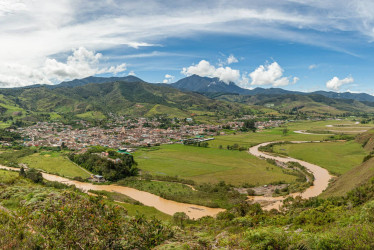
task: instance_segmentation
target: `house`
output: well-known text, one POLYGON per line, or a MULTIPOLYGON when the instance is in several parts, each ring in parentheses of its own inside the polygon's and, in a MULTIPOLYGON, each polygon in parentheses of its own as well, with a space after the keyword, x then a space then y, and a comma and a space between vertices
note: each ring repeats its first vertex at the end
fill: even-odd
POLYGON ((96 182, 105 182, 105 180, 103 176, 99 175, 92 175, 91 177, 91 181, 96 182))

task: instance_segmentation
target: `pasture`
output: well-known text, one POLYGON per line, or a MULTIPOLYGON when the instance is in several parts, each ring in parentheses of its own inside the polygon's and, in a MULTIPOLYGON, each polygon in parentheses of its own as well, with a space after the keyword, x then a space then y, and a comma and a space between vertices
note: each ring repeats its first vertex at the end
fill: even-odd
POLYGON ((284 181, 289 183, 295 181, 295 176, 284 174, 280 168, 270 164, 249 154, 245 151, 236 151, 224 149, 212 148, 205 148, 176 144, 171 145, 165 145, 149 150, 139 150, 134 155, 135 159, 138 163, 138 167, 145 173, 148 172, 153 175, 158 175, 177 176, 181 178, 193 180, 198 183, 216 183, 223 181, 230 184, 237 185, 246 183, 256 185, 263 185, 273 182, 284 181))
POLYGON ((58 152, 43 152, 41 153, 37 153, 21 158, 20 162, 27 164, 31 168, 40 169, 50 173, 71 178, 78 177, 87 178, 91 175, 87 171, 81 168, 75 164, 58 152))
POLYGON ((362 145, 353 141, 347 142, 338 142, 316 143, 290 144, 286 144, 273 146, 276 153, 285 153, 291 157, 309 162, 320 166, 326 169, 331 173, 337 175, 343 174, 362 163, 363 159, 368 153, 362 147, 362 145))

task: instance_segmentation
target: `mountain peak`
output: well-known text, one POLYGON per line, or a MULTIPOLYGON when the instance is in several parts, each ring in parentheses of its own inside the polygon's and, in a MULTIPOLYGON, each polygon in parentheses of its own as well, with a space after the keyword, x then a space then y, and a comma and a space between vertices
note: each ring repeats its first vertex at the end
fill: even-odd
POLYGON ((218 78, 202 77, 195 74, 190 76, 188 76, 170 85, 181 90, 197 92, 204 93, 212 93, 217 92, 226 93, 245 94, 249 94, 249 90, 244 89, 238 86, 232 82, 228 83, 228 84, 222 81, 218 78))

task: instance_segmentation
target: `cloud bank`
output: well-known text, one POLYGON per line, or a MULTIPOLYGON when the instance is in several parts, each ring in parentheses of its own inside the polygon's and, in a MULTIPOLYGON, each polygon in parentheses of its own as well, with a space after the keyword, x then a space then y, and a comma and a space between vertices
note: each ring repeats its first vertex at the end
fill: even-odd
MULTIPOLYGON (((0 69, 0 82, 5 86, 18 86, 39 83, 54 82, 53 78, 67 80, 63 76, 81 75, 108 67, 108 72, 118 73, 129 65, 124 64, 117 69, 115 65, 124 63, 108 59, 99 58, 97 63, 88 58, 85 62, 72 62, 66 61, 72 49, 84 47, 89 51, 102 51, 114 50, 121 53, 144 47, 162 46, 163 41, 172 38, 194 37, 203 34, 224 34, 275 39, 311 45, 349 53, 346 48, 353 40, 373 42, 374 38, 374 2, 369 0, 352 0, 346 5, 337 0, 325 1, 269 1, 235 1, 221 0, 218 5, 214 0, 201 1, 191 5, 190 1, 149 1, 145 0, 131 1, 110 0, 106 1, 65 0, 57 1, 33 0, 0 0, 0 69), (76 63, 85 73, 80 73, 70 67, 76 63)), ((229 67, 221 66, 213 75, 220 75, 226 82, 237 78, 237 72, 229 67)), ((233 56, 226 61, 226 66, 234 63, 238 60, 233 56)), ((277 84, 284 84, 286 80, 281 77, 277 84)))
POLYGON ((110 73, 114 75, 126 71, 126 64, 124 63, 115 66, 105 67, 103 68, 99 66, 100 61, 103 57, 101 53, 96 53, 81 46, 80 48, 72 50, 72 54, 68 56, 65 62, 62 62, 52 58, 47 58, 38 68, 34 68, 19 64, 4 63, 0 69, 0 81, 3 87, 24 86, 32 84, 52 84, 66 80, 70 80, 78 78, 82 78, 98 74, 110 73))
POLYGON ((216 67, 209 62, 205 60, 201 60, 197 65, 193 65, 182 69, 181 73, 186 76, 190 76, 195 74, 204 77, 216 77, 227 84, 233 82, 240 86, 244 88, 249 88, 254 85, 259 86, 271 86, 275 87, 286 86, 290 84, 294 84, 300 79, 297 77, 287 77, 283 76, 284 70, 276 61, 270 64, 261 65, 252 72, 248 74, 241 74, 239 70, 233 69, 230 67, 221 67, 223 66, 216 67))
POLYGON ((353 77, 350 76, 343 79, 338 79, 340 78, 336 77, 337 76, 333 77, 333 78, 326 82, 326 87, 331 90, 338 91, 339 91, 342 86, 346 84, 353 83, 354 81, 353 77))
POLYGON ((182 69, 181 73, 186 76, 190 76, 195 74, 204 77, 216 77, 227 84, 231 82, 238 82, 238 81, 240 77, 240 71, 238 70, 233 69, 230 67, 223 67, 221 66, 217 68, 209 63, 209 62, 205 60, 201 60, 197 65, 193 65, 182 69))
POLYGON ((298 77, 293 77, 291 81, 291 77, 284 77, 283 74, 284 71, 282 67, 276 62, 274 62, 270 64, 260 65, 259 67, 249 74, 252 80, 251 85, 260 85, 258 86, 270 85, 274 87, 277 87, 286 86, 292 83, 292 84, 296 83, 299 79, 298 77))

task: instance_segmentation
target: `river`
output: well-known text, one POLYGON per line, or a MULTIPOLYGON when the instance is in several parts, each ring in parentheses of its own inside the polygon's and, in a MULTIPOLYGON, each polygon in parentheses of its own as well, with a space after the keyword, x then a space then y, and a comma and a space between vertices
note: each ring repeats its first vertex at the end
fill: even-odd
MULTIPOLYGON (((79 189, 86 193, 90 190, 104 191, 121 193, 130 197, 133 199, 138 201, 147 206, 153 207, 162 212, 166 214, 172 215, 177 212, 183 212, 187 214, 191 219, 198 219, 205 216, 210 216, 214 217, 220 212, 225 211, 224 209, 218 208, 211 208, 203 206, 184 203, 177 202, 165 199, 153 194, 132 188, 117 185, 113 184, 109 185, 95 185, 91 183, 81 182, 50 174, 46 173, 42 173, 44 179, 51 181, 55 181, 69 185, 73 185, 79 189)), ((2 166, 0 164, 0 169, 4 169, 9 170, 18 171, 21 169, 2 166)))
MULTIPOLYGON (((314 185, 310 187, 301 193, 295 193, 288 195, 293 197, 300 196, 305 199, 318 196, 320 194, 328 187, 329 181, 333 176, 329 174, 327 170, 319 166, 300 160, 289 157, 283 157, 271 155, 260 151, 259 150, 260 147, 275 143, 277 142, 267 142, 255 146, 250 148, 248 152, 255 156, 268 159, 272 159, 281 162, 285 163, 290 162, 297 162, 303 166, 311 172, 314 176, 314 185)), ((254 196, 249 196, 249 199, 256 202, 264 201, 269 203, 262 208, 269 210, 274 208, 279 209, 282 204, 282 201, 287 197, 276 197, 254 196)), ((304 141, 295 141, 291 143, 307 143, 304 141)))

